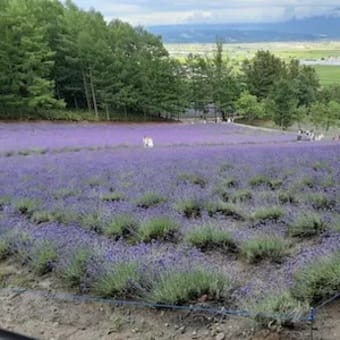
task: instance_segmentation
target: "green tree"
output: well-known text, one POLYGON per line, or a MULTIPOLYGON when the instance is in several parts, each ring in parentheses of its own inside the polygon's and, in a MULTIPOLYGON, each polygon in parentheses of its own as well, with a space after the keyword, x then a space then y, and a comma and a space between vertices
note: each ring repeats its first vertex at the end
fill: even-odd
POLYGON ((331 126, 340 126, 340 103, 333 101, 326 103, 318 102, 314 103, 311 107, 310 114, 310 118, 315 127, 320 128, 324 128, 327 132, 331 126))
POLYGON ((298 101, 295 90, 293 86, 292 82, 286 79, 282 78, 275 83, 269 98, 272 100, 273 108, 273 119, 275 123, 283 129, 287 128, 292 124, 295 112, 297 107, 298 101))
POLYGON ((242 92, 239 98, 236 103, 236 108, 238 113, 242 114, 247 120, 252 121, 259 118, 263 118, 264 116, 265 110, 263 102, 259 102, 256 96, 252 95, 247 91, 244 92, 242 92))
POLYGON ((285 63, 279 58, 275 56, 268 51, 257 51, 255 57, 251 60, 245 60, 242 66, 243 78, 247 88, 250 93, 261 99, 268 97, 276 81, 286 75, 287 72, 285 63))

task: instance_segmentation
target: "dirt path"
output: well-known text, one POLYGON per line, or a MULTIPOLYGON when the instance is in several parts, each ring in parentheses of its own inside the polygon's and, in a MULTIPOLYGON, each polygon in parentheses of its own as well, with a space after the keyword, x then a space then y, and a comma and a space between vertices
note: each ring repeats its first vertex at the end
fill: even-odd
MULTIPOLYGON (((239 339, 250 340, 295 340, 310 339, 310 331, 307 327, 293 330, 268 331, 256 329, 254 322, 248 319, 232 317, 224 318, 211 316, 204 314, 185 312, 162 311, 143 308, 115 306, 97 302, 68 301, 56 299, 49 295, 41 295, 30 292, 15 293, 0 288, 0 328, 20 333, 38 339, 60 340, 69 339, 75 340, 106 339, 122 340, 126 339, 143 340, 173 339, 186 340, 192 339, 233 340, 239 339)), ((16 266, 9 262, 0 263, 0 281, 2 287, 21 286, 29 289, 49 292, 66 291, 54 277, 47 275, 42 278, 36 278, 24 268, 16 266)), ((314 340, 340 340, 340 299, 326 308, 320 311, 314 332, 314 340)))

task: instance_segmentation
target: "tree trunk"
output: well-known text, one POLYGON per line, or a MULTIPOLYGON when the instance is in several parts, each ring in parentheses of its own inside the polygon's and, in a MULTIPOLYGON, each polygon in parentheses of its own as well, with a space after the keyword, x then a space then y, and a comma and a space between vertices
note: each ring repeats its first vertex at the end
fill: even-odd
POLYGON ((87 104, 89 112, 92 112, 91 104, 88 88, 86 77, 84 70, 82 70, 83 81, 85 93, 86 99, 87 104))
POLYGON ((96 119, 98 119, 98 111, 95 92, 93 81, 92 69, 90 67, 90 83, 92 95, 93 104, 95 113, 96 119))

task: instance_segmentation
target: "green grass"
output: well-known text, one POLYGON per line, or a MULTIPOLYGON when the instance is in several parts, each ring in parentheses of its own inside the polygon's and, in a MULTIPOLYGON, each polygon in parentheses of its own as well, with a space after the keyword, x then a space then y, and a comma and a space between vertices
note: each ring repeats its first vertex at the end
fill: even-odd
POLYGON ((90 249, 76 249, 67 260, 66 265, 62 269, 60 275, 64 282, 71 287, 75 287, 80 285, 81 279, 84 275, 87 267, 87 263, 91 255, 90 249))
POLYGON ((274 207, 265 207, 257 209, 252 215, 252 220, 257 221, 263 222, 269 220, 275 221, 282 217, 284 215, 284 211, 281 207, 277 206, 272 206, 274 207))
POLYGON ((100 197, 102 201, 111 202, 115 202, 122 201, 124 199, 124 195, 122 193, 116 192, 112 192, 110 193, 104 194, 100 197))
POLYGON ((165 217, 156 217, 143 222, 141 226, 138 231, 140 239, 145 242, 149 242, 154 239, 157 240, 172 240, 179 228, 179 226, 176 221, 172 220, 171 218, 165 217))
POLYGON ((138 207, 141 207, 146 209, 159 204, 166 201, 166 199, 161 195, 157 193, 153 192, 148 192, 138 198, 136 203, 138 207))
POLYGON ((209 201, 204 204, 204 206, 208 212, 209 216, 213 216, 218 213, 219 214, 233 218, 233 219, 242 221, 247 219, 247 217, 240 204, 237 204, 227 203, 223 201, 219 200, 214 200, 216 201, 209 201))
POLYGON ((107 272, 101 275, 96 283, 95 282, 94 289, 95 293, 101 296, 106 297, 129 297, 136 296, 136 291, 135 286, 140 285, 141 275, 138 270, 138 265, 134 262, 115 263, 112 268, 107 272))
MULTIPOLYGON (((329 85, 335 83, 340 83, 340 66, 330 65, 315 65, 314 68, 315 68, 318 75, 319 76, 321 85, 329 85)), ((339 56, 340 52, 338 55, 339 56)))
POLYGON ((31 221, 36 224, 39 224, 48 222, 53 221, 53 216, 49 211, 45 211, 43 210, 41 211, 34 211, 31 218, 31 221))
POLYGON ((318 235, 325 230, 325 225, 320 215, 313 211, 306 211, 300 213, 292 223, 288 226, 287 231, 287 235, 294 237, 309 237, 318 235))
POLYGON ((241 255, 245 258, 247 262, 252 263, 256 263, 261 261, 265 259, 269 259, 274 262, 280 262, 283 257, 287 254, 287 250, 288 244, 286 240, 281 237, 277 236, 266 236, 244 241, 241 245, 240 249, 241 251, 241 255))
POLYGON ((295 297, 303 301, 307 301, 312 304, 317 303, 335 295, 340 292, 340 254, 339 252, 321 259, 313 263, 299 272, 295 274, 295 284, 292 289, 292 292, 295 297))
POLYGON ((222 230, 210 225, 202 225, 204 226, 199 226, 189 231, 186 235, 184 239, 185 242, 202 250, 215 250, 213 249, 229 250, 236 251, 237 247, 229 231, 222 230))
POLYGON ((10 245, 8 241, 4 239, 0 239, 0 260, 4 260, 9 254, 10 250, 10 245))
POLYGON ((265 327, 270 325, 285 326, 289 326, 300 321, 309 311, 309 304, 306 302, 302 302, 293 297, 289 291, 283 291, 278 294, 268 295, 262 300, 258 302, 254 303, 250 306, 250 310, 256 315, 255 320, 260 324, 265 327))
POLYGON ((123 214, 121 215, 116 215, 110 222, 106 224, 104 229, 104 233, 107 237, 111 237, 116 239, 120 237, 124 237, 131 236, 135 235, 138 229, 139 224, 138 221, 132 216, 123 214))
POLYGON ((42 275, 52 270, 53 266, 56 261, 58 257, 57 251, 55 246, 52 242, 48 241, 43 241, 34 245, 29 254, 30 260, 29 264, 34 272, 39 275, 42 275))
POLYGON ((222 298, 226 297, 227 292, 231 285, 229 280, 219 273, 206 270, 202 268, 193 268, 188 271, 183 272, 173 271, 161 274, 160 280, 155 284, 151 292, 145 297, 149 300, 156 303, 179 304, 183 304, 188 303, 206 294, 210 298, 218 300, 222 298))
POLYGON ((187 199, 183 199, 177 202, 176 201, 175 208, 180 213, 184 214, 185 217, 189 218, 193 218, 200 217, 203 204, 200 200, 194 198, 191 198, 187 199))
POLYGON ((31 217, 34 212, 34 211, 38 210, 41 204, 41 202, 37 200, 28 198, 23 198, 17 200, 14 205, 15 205, 15 210, 20 213, 29 217, 31 217))

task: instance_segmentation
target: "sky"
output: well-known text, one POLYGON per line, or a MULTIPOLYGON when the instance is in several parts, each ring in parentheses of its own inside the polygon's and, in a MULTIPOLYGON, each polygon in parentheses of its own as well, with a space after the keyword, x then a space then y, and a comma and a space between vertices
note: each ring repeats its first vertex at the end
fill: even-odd
POLYGON ((285 21, 294 18, 304 18, 322 15, 335 14, 340 15, 340 0, 174 0, 170 1, 160 0, 72 0, 80 7, 87 10, 93 8, 101 12, 108 21, 118 18, 134 25, 141 25, 145 26, 156 25, 181 24, 204 23, 248 23, 271 22, 285 21))

